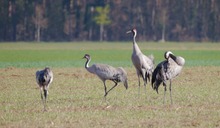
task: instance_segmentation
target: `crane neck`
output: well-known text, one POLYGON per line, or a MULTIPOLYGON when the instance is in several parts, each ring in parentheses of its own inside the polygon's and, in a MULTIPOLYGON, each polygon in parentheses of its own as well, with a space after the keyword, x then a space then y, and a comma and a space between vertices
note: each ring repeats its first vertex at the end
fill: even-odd
POLYGON ((133 44, 136 43, 136 35, 138 34, 134 33, 133 38, 133 44))
POLYGON ((91 58, 88 58, 85 64, 85 67, 87 71, 91 73, 96 74, 94 64, 93 66, 89 66, 89 64, 91 60, 91 58))
POLYGON ((85 64, 85 67, 86 69, 89 68, 89 64, 91 60, 91 58, 87 59, 87 60, 85 64))
POLYGON ((140 48, 139 47, 136 42, 136 33, 133 38, 133 50, 137 53, 141 52, 140 48))
POLYGON ((170 54, 170 56, 178 65, 183 66, 185 63, 185 59, 179 56, 177 56, 177 57, 172 54, 170 54))

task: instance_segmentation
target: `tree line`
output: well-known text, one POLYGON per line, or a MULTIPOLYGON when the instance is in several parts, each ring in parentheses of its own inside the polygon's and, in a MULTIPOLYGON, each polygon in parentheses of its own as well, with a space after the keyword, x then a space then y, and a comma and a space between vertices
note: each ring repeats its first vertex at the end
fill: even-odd
POLYGON ((161 42, 170 41, 196 41, 200 42, 205 41, 218 42, 220 39, 220 0, 135 0, 137 1, 131 0, 0 0, 0 42, 7 41, 125 41, 130 39, 126 32, 127 31, 135 27, 138 31, 138 39, 144 41, 163 41, 161 42))

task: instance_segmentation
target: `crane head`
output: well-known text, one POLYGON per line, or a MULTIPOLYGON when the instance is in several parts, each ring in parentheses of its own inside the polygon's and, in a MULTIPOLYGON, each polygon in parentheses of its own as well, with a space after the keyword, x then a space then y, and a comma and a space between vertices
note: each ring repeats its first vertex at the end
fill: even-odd
POLYGON ((89 54, 85 54, 83 58, 88 59, 90 58, 90 55, 89 54))
POLYGON ((45 67, 44 72, 51 72, 50 68, 49 67, 45 67))
POLYGON ((170 54, 174 54, 170 51, 166 51, 164 54, 165 59, 168 59, 170 55, 170 54))
POLYGON ((134 37, 135 36, 137 35, 137 31, 134 27, 133 29, 126 32, 128 35, 128 33, 132 33, 134 37))

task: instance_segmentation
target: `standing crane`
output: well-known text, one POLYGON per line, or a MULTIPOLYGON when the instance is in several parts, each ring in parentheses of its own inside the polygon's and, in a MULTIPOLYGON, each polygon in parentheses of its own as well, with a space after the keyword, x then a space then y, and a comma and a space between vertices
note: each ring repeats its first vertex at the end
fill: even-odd
POLYGON ((107 94, 114 88, 116 87, 119 82, 123 82, 124 85, 127 90, 128 86, 127 79, 127 74, 125 70, 121 67, 117 68, 115 68, 109 65, 103 64, 94 64, 91 66, 89 66, 89 62, 91 61, 91 58, 89 54, 85 54, 83 58, 87 59, 86 63, 85 64, 85 68, 86 68, 88 72, 95 74, 103 81, 105 94, 104 93, 104 98, 106 98, 107 94), (107 91, 107 88, 105 82, 106 80, 110 80, 114 82, 115 84, 112 88, 107 91))
POLYGON ((159 87, 161 83, 163 83, 164 89, 164 96, 163 103, 165 102, 166 92, 166 81, 170 81, 170 88, 169 86, 170 94, 171 104, 173 104, 172 98, 171 87, 171 83, 174 78, 179 75, 185 63, 185 59, 184 58, 179 56, 175 56, 171 51, 168 51, 164 53, 164 56, 166 60, 159 63, 153 73, 152 78, 152 87, 158 94, 158 87, 159 87))
POLYGON ((150 78, 153 72, 154 68, 154 59, 153 55, 147 56, 144 55, 141 51, 139 47, 136 42, 137 29, 133 29, 129 31, 126 33, 132 33, 133 35, 133 52, 131 58, 132 61, 134 66, 136 69, 137 77, 138 75, 139 89, 138 93, 140 96, 140 77, 142 77, 144 82, 145 90, 145 94, 146 92, 146 90, 147 78, 149 82, 150 80, 150 78))
POLYGON ((44 106, 44 111, 46 111, 46 101, 48 93, 49 85, 52 83, 53 79, 53 73, 50 68, 47 67, 44 69, 36 72, 36 81, 40 88, 42 102, 44 106))

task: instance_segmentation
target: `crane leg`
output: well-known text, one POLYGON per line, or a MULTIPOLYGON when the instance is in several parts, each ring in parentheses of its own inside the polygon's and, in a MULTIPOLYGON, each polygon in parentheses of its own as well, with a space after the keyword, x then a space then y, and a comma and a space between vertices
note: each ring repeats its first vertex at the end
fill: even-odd
POLYGON ((40 88, 41 98, 43 102, 43 99, 42 88, 40 88))
POLYGON ((146 95, 146 89, 147 79, 146 74, 147 76, 147 71, 146 73, 143 69, 142 72, 141 72, 144 83, 145 93, 146 95))
POLYGON ((145 92, 146 95, 146 82, 144 82, 145 92))
POLYGON ((112 88, 107 91, 105 96, 107 96, 108 92, 109 92, 114 88, 117 86, 117 82, 113 81, 115 84, 112 88))
POLYGON ((103 82, 104 84, 104 90, 105 92, 104 97, 106 101, 107 92, 107 88, 105 82, 103 82))
POLYGON ((138 87, 139 85, 138 92, 138 96, 140 96, 140 76, 138 74, 138 87))
POLYGON ((169 86, 170 94, 171 104, 173 104, 172 97, 171 84, 172 83, 170 79, 170 88, 169 86))
POLYGON ((44 98, 45 96, 44 105, 44 111, 46 111, 46 105, 48 92, 45 88, 43 91, 44 91, 44 98))
POLYGON ((46 97, 44 97, 43 92, 43 88, 42 87, 40 88, 41 98, 44 108, 44 111, 46 111, 46 97))
POLYGON ((164 90, 164 94, 163 105, 165 103, 166 95, 166 90, 167 92, 166 85, 163 81, 164 90))

